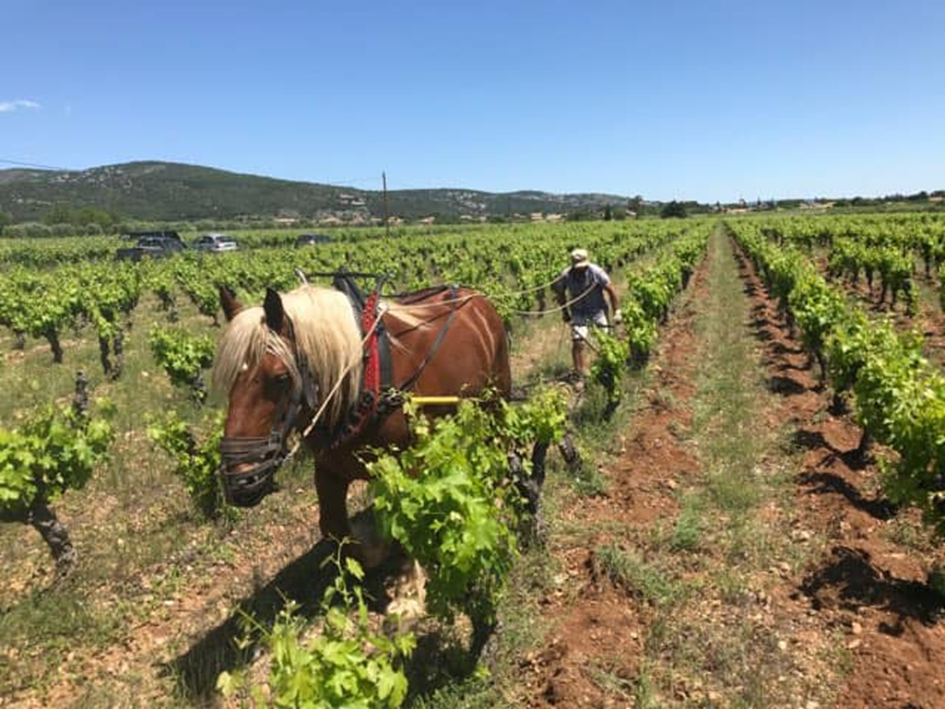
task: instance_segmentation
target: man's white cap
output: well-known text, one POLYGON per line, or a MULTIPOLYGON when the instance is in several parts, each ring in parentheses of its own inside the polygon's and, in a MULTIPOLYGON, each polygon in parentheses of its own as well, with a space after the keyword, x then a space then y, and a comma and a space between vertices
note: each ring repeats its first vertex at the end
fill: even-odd
POLYGON ((576 248, 570 254, 573 267, 581 268, 586 267, 589 263, 589 256, 587 250, 580 248, 576 248))

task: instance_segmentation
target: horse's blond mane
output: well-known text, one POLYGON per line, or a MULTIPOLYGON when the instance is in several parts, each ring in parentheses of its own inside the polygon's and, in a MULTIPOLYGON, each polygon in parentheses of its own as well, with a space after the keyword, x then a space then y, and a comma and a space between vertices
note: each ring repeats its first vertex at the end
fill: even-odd
MULTIPOLYGON (((328 396, 342 376, 346 377, 325 412, 327 424, 333 428, 358 397, 362 366, 361 336, 350 303, 344 294, 333 290, 305 285, 281 296, 284 310, 293 323, 299 350, 307 358, 313 379, 318 385, 320 397, 328 396)), ((268 351, 285 362, 296 385, 300 384, 300 376, 294 356, 283 340, 266 327, 263 307, 252 307, 241 310, 228 325, 220 341, 213 369, 214 388, 229 393, 244 367, 253 368, 268 351)))

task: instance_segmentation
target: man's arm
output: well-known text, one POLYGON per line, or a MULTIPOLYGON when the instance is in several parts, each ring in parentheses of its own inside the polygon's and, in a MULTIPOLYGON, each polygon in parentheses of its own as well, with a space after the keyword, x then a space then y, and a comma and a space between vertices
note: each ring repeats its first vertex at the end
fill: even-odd
POLYGON ((619 309, 619 298, 614 287, 612 283, 608 283, 604 288, 604 289, 608 295, 611 304, 611 308, 614 313, 619 309))
POLYGON ((609 283, 603 287, 608 296, 611 306, 611 313, 612 323, 616 325, 622 323, 622 314, 619 307, 619 298, 612 283, 609 283))

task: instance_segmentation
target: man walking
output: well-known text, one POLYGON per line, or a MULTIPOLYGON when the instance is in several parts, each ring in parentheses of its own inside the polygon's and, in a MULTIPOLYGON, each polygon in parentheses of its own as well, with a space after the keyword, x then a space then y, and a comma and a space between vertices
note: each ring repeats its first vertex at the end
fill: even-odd
POLYGON ((559 278, 552 286, 559 306, 564 306, 562 312, 564 322, 570 323, 572 334, 572 356, 574 372, 581 377, 587 376, 588 370, 585 355, 585 346, 589 333, 589 326, 608 328, 607 306, 603 292, 607 292, 611 307, 613 324, 619 324, 622 320, 622 315, 619 309, 619 299, 608 275, 603 268, 589 261, 588 251, 578 248, 571 252, 571 266, 563 270, 559 278))

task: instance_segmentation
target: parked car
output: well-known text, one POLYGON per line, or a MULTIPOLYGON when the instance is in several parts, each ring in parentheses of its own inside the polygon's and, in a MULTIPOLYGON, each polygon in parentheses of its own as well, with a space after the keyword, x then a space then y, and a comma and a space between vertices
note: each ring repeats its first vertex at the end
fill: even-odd
POLYGON ((139 237, 134 247, 119 249, 116 253, 116 259, 123 260, 139 261, 143 258, 163 258, 171 256, 186 249, 186 246, 176 233, 172 236, 166 235, 152 235, 139 237))
POLYGON ((211 253, 220 253, 238 250, 238 245, 235 239, 229 235, 216 233, 212 233, 201 236, 194 244, 195 249, 211 253))
POLYGON ((333 240, 330 236, 323 234, 303 234, 298 236, 295 242, 295 247, 305 247, 323 243, 328 243, 333 240))
POLYGON ((131 231, 121 234, 120 238, 123 240, 131 240, 136 241, 146 237, 158 237, 171 239, 180 243, 182 247, 186 245, 176 230, 149 230, 147 231, 131 231))

